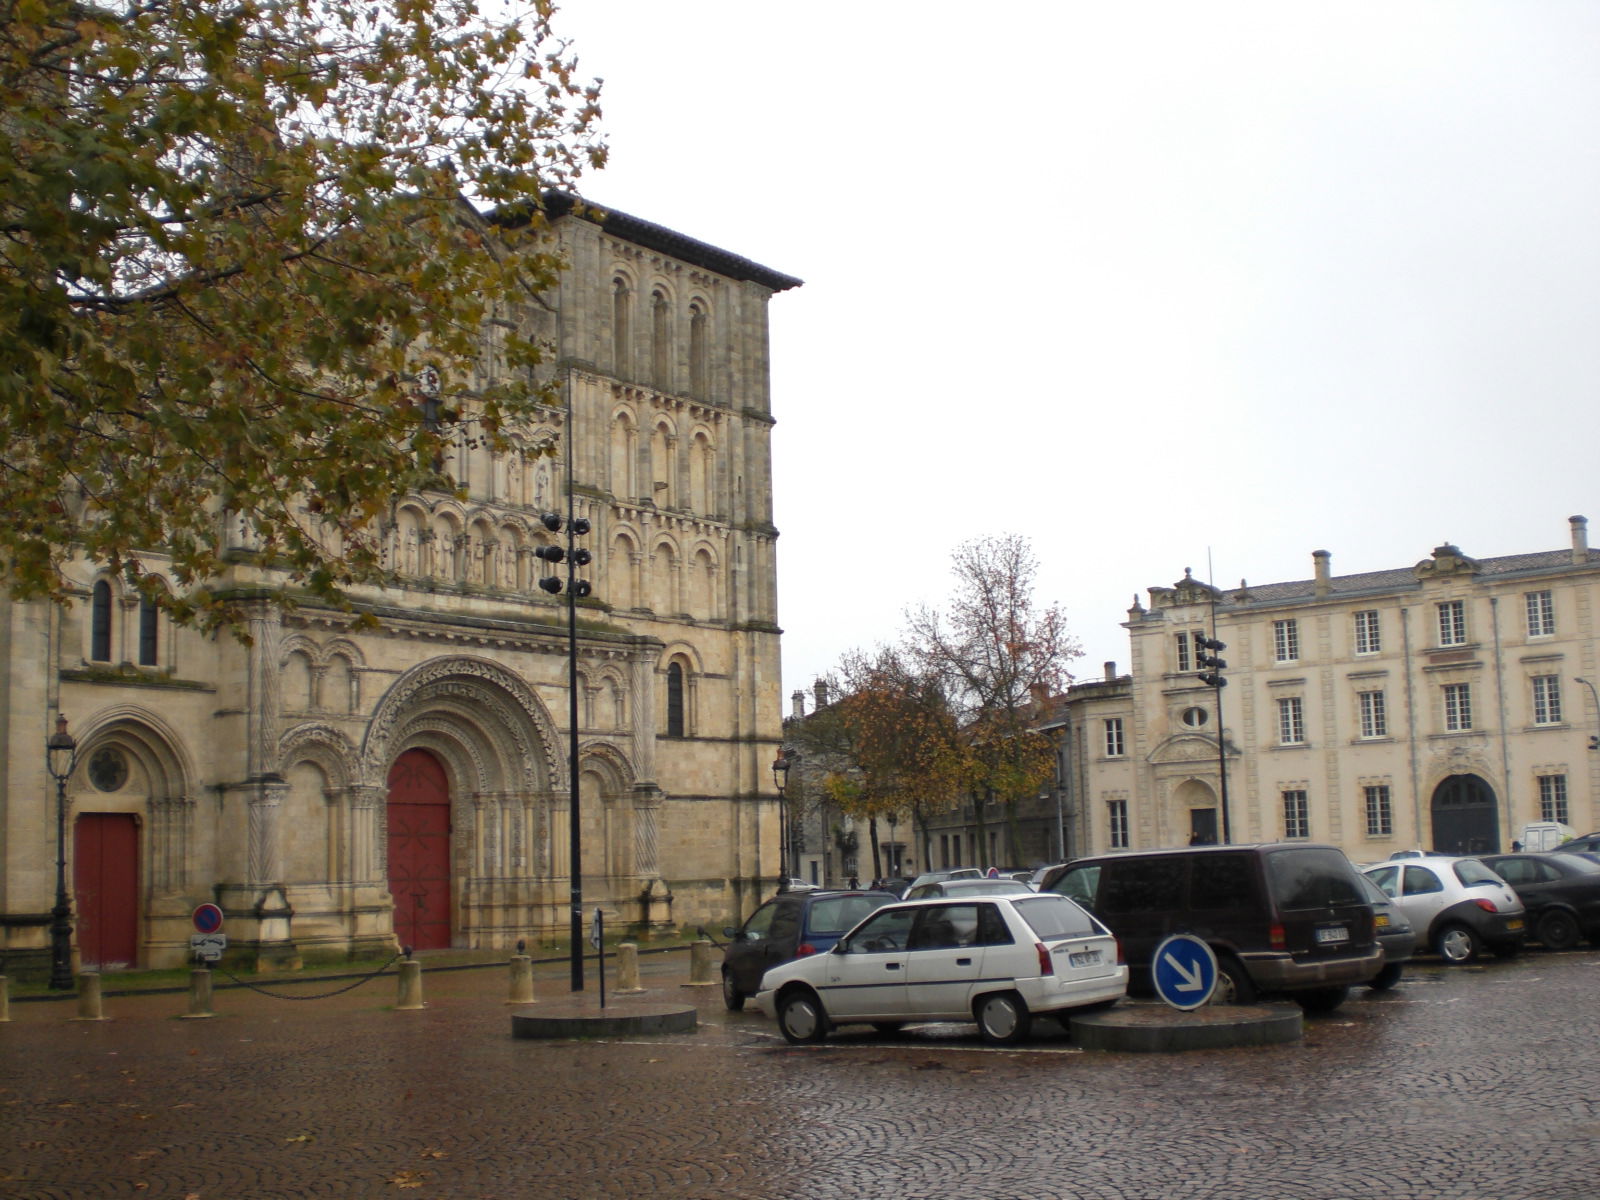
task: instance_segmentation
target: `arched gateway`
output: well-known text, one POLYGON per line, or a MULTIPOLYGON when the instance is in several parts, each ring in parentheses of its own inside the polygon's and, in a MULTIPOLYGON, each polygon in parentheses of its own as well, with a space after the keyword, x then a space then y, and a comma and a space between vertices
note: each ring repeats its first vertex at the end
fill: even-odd
POLYGON ((388 773, 387 823, 388 829, 387 878, 394 905, 394 931, 401 943, 419 950, 448 948, 451 944, 450 801, 448 778, 440 760, 424 749, 411 749, 401 753, 388 773))
POLYGON ((1499 848, 1496 795, 1489 784, 1477 775, 1459 774, 1446 777, 1434 790, 1431 804, 1432 822, 1432 848, 1441 854, 1470 855, 1496 852, 1499 848))

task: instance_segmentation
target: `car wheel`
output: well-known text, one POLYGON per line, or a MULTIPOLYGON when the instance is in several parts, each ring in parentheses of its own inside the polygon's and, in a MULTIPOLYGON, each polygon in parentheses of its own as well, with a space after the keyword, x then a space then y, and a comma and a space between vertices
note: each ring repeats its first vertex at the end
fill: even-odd
POLYGON ((1572 949, 1578 945, 1581 932, 1576 921, 1571 914, 1563 910, 1553 910, 1543 915, 1537 925, 1536 936, 1546 949, 1552 951, 1563 951, 1572 949))
POLYGON ((722 994, 726 1008, 730 1011, 737 1012, 742 1011, 745 1005, 746 997, 738 988, 732 977, 731 972, 724 970, 722 974, 722 994))
POLYGON ((976 1003, 975 1017, 983 1040, 989 1044, 1000 1045, 1012 1044, 1026 1037, 1031 1027, 1031 1016, 1022 998, 1013 992, 987 994, 976 1003))
POLYGON ((808 990, 791 991, 780 1000, 777 1012, 779 1028, 786 1040, 792 1044, 809 1044, 823 1041, 827 1032, 827 1019, 821 1003, 817 996, 808 990))
POLYGON ((900 1032, 903 1027, 903 1023, 896 1021, 873 1022, 873 1028, 881 1035, 888 1037, 894 1036, 900 1032))
POLYGON ((1394 987, 1399 981, 1402 975, 1403 963, 1388 963, 1371 979, 1367 981, 1366 986, 1373 990, 1388 990, 1394 987))
POLYGON ((1293 998, 1306 1014, 1325 1014, 1333 1012, 1344 1002, 1348 995, 1349 988, 1341 985, 1323 988, 1311 989, 1295 993, 1293 998))
POLYGON ((1253 1004, 1257 998, 1257 990, 1243 964, 1231 956, 1219 956, 1217 961, 1218 969, 1217 981, 1209 1003, 1215 1005, 1244 1005, 1253 1004))
POLYGON ((1434 939, 1434 949, 1447 964, 1458 965, 1469 963, 1478 957, 1482 950, 1481 940, 1471 929, 1463 925, 1453 924, 1439 930, 1434 939))

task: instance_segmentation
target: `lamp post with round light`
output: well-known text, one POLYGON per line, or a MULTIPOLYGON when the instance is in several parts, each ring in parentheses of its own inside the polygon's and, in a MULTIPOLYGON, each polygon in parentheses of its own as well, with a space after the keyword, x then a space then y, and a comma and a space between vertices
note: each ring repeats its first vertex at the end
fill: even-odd
POLYGON ((76 764, 78 745, 67 729, 67 720, 64 715, 58 715, 56 731, 47 740, 47 771, 57 784, 57 880, 55 905, 52 910, 51 937, 52 960, 49 987, 54 990, 70 990, 73 986, 71 963, 71 910, 66 881, 66 783, 76 764))

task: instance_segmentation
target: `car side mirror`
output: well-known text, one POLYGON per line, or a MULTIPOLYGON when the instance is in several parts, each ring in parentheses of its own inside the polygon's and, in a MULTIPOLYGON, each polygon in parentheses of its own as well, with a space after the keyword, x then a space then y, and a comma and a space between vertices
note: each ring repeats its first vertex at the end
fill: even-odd
POLYGON ((723 928, 723 932, 724 936, 730 939, 734 939, 738 937, 738 930, 736 927, 728 926, 723 928))

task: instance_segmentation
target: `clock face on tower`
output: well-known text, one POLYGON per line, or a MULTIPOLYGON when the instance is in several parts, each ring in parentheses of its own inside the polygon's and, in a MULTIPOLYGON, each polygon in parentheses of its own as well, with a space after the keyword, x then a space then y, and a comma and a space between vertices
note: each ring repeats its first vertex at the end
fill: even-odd
POLYGON ((423 395, 431 398, 439 395, 442 384, 440 373, 436 367, 430 364, 424 367, 418 377, 418 386, 423 395))

